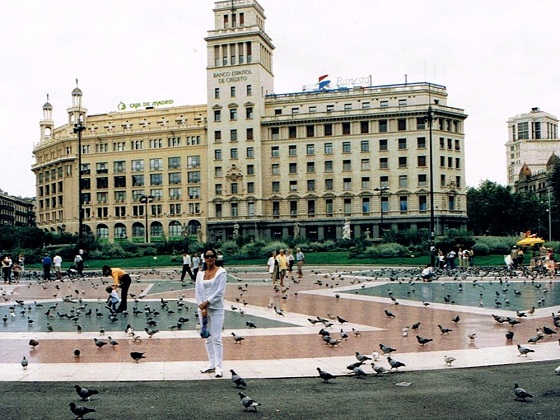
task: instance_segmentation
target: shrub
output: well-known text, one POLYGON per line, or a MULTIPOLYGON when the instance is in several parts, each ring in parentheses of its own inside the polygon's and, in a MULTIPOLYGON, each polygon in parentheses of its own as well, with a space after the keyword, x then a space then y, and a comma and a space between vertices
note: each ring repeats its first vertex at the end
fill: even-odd
POLYGON ((408 250, 405 246, 395 243, 386 243, 367 247, 364 252, 364 257, 369 258, 378 258, 397 257, 401 257, 409 254, 408 250))

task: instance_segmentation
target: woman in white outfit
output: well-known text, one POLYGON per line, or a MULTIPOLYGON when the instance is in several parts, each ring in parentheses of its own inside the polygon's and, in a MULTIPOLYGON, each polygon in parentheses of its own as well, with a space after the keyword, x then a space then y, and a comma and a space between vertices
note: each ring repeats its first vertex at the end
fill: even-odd
POLYGON ((201 271, 197 273, 195 288, 195 295, 199 310, 199 317, 201 324, 203 317, 207 316, 208 322, 208 329, 210 333, 209 337, 205 339, 205 344, 209 360, 209 364, 206 368, 201 370, 202 373, 211 373, 215 372, 215 376, 219 378, 223 376, 223 369, 222 365, 223 353, 222 331, 225 313, 224 306, 224 296, 227 280, 227 273, 225 269, 216 265, 217 252, 213 249, 209 248, 203 253, 204 263, 201 271))

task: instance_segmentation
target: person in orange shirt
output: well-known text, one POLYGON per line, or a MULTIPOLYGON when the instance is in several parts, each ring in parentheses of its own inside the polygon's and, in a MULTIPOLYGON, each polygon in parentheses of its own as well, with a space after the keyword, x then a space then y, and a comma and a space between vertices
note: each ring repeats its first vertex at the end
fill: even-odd
POLYGON ((123 270, 119 268, 112 268, 105 264, 102 268, 102 272, 103 276, 109 276, 113 278, 113 289, 116 290, 119 286, 121 289, 121 300, 120 304, 116 310, 117 313, 122 312, 127 310, 127 297, 129 288, 131 284, 131 279, 129 275, 123 270))
POLYGON ((286 274, 286 272, 288 268, 288 259, 286 255, 285 256, 285 251, 284 249, 280 249, 279 254, 276 258, 278 262, 279 277, 280 281, 280 286, 284 288, 284 278, 286 274))

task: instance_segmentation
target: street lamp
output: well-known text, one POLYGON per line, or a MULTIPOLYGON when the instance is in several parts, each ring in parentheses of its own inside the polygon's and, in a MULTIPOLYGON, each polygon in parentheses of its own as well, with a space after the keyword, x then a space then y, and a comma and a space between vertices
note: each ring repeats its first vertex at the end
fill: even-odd
POLYGON ((433 114, 433 110, 431 104, 431 97, 430 84, 428 84, 429 94, 429 102, 428 111, 426 119, 425 119, 429 126, 429 148, 430 170, 430 261, 432 266, 435 266, 435 244, 434 221, 434 186, 433 163, 433 123, 434 119, 433 114))
POLYGON ((380 199, 380 214, 381 218, 380 223, 380 238, 383 238, 384 228, 384 221, 383 196, 383 192, 389 190, 389 187, 378 187, 374 188, 374 191, 379 191, 380 199))
POLYGON ((149 244, 149 237, 148 218, 148 203, 152 203, 154 200, 154 196, 150 195, 146 196, 147 195, 142 195, 139 200, 140 202, 144 204, 145 220, 145 242, 149 244))
POLYGON ((548 198, 548 224, 549 242, 553 241, 552 240, 552 226, 551 207, 551 191, 550 184, 547 188, 548 198))
POLYGON ((78 248, 82 248, 83 232, 83 215, 84 217, 82 194, 82 148, 81 144, 82 140, 82 133, 86 127, 82 123, 82 119, 80 113, 78 113, 73 129, 74 134, 77 134, 78 142, 78 191, 79 215, 78 217, 79 221, 78 232, 78 248))

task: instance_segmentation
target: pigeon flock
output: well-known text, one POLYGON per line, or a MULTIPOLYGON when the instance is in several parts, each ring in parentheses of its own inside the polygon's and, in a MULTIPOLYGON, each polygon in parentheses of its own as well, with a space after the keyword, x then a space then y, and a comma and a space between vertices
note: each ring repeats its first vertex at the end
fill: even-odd
MULTIPOLYGON (((529 272, 512 272, 497 268, 474 268, 466 270, 437 270, 435 280, 446 278, 428 285, 434 289, 433 299, 417 293, 423 286, 419 269, 378 269, 358 273, 347 272, 323 273, 317 270, 311 270, 316 279, 313 285, 327 289, 350 284, 356 287, 332 295, 338 301, 344 293, 368 295, 374 280, 387 280, 382 287, 387 291, 382 296, 387 298, 380 323, 385 329, 396 328, 400 337, 415 342, 419 349, 431 348, 437 340, 459 335, 472 346, 485 334, 470 324, 467 332, 463 326, 465 320, 457 312, 437 326, 436 331, 426 329, 429 320, 423 318, 407 325, 401 322, 403 300, 417 300, 426 312, 432 304, 448 305, 450 313, 454 306, 463 302, 466 288, 475 289, 479 307, 495 308, 492 319, 503 339, 516 345, 519 357, 528 358, 538 350, 537 344, 555 337, 560 326, 560 314, 553 313, 550 322, 543 320, 530 337, 522 337, 515 333, 517 325, 534 320, 535 308, 544 308, 553 282, 529 272), (520 309, 520 301, 528 309, 520 309), (509 316, 503 315, 505 310, 509 310, 509 316), (414 337, 407 338, 410 331, 414 337)), ((126 323, 124 330, 129 344, 141 345, 142 340, 157 340, 159 330, 197 329, 198 323, 196 311, 184 299, 184 293, 177 299, 143 300, 147 295, 143 288, 138 296, 131 293, 130 312, 115 314, 98 298, 95 304, 95 288, 102 290, 107 281, 101 277, 97 282, 90 278, 63 282, 39 283, 43 290, 51 290, 53 299, 48 303, 15 299, 2 289, 4 300, 13 302, 2 315, 3 324, 8 327, 19 320, 26 323, 28 331, 43 330, 49 332, 61 330, 81 334, 93 324, 98 325, 99 333, 90 345, 93 351, 86 347, 74 349, 71 356, 77 361, 87 352, 117 352, 124 339, 104 338, 106 331, 118 331, 126 323)), ((388 339, 378 342, 375 350, 368 352, 359 351, 363 346, 358 344, 363 333, 350 314, 336 314, 334 307, 324 316, 307 316, 308 323, 319 328, 320 341, 327 347, 339 348, 348 355, 354 354, 356 361, 347 366, 348 375, 334 375, 317 366, 318 377, 327 385, 340 376, 349 376, 364 380, 369 376, 383 376, 406 371, 407 361, 401 359, 396 346, 388 339), (368 363, 372 370, 365 370, 368 363)), ((290 287, 274 287, 277 299, 266 306, 273 318, 280 319, 289 316, 290 307, 280 303, 297 298, 297 291, 290 291, 290 287)), ((246 315, 249 284, 238 284, 238 293, 230 313, 246 315)), ((239 397, 245 411, 255 411, 262 405, 240 390, 239 397)), ((250 334, 246 338, 237 331, 231 331, 229 340, 242 348, 251 344, 250 334)), ((89 401, 98 391, 75 385, 75 389, 82 401, 89 401)), ((71 403, 69 408, 79 419, 96 410, 71 403)), ((534 397, 515 383, 515 399, 523 402, 534 397)), ((246 381, 231 368, 231 379, 237 389, 247 387, 246 381)), ((461 365, 460 356, 445 355, 441 366, 461 365)), ((41 350, 40 341, 34 338, 28 341, 30 355, 41 350)), ((130 351, 132 362, 138 363, 146 357, 146 352, 130 351)), ((258 329, 258 318, 242 321, 247 330, 258 329)), ((29 358, 24 356, 21 361, 22 369, 28 369, 29 358)), ((560 367, 554 371, 560 375, 560 367)))

